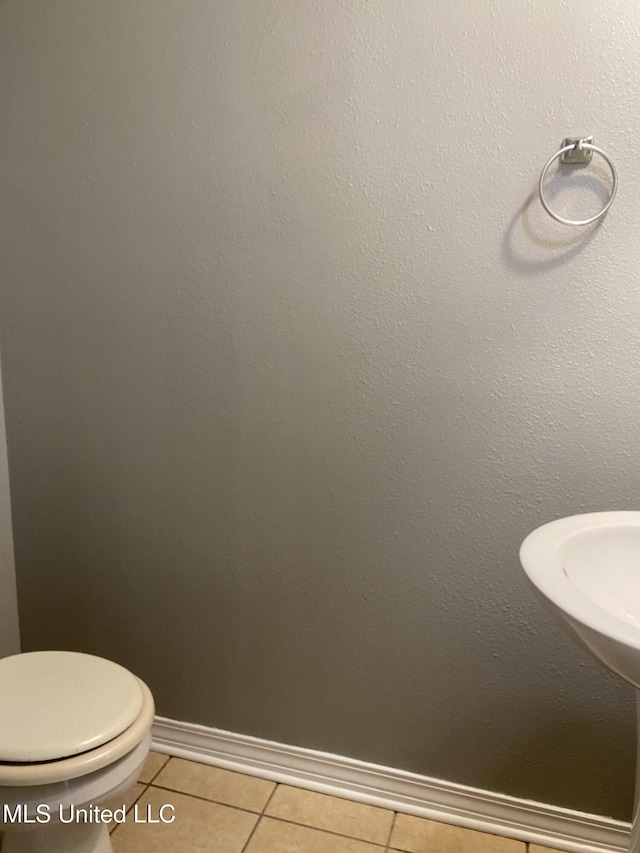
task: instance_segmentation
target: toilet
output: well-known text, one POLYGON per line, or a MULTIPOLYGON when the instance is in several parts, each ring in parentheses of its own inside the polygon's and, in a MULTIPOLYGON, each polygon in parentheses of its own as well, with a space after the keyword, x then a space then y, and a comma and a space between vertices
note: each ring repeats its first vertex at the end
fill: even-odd
POLYGON ((154 704, 150 690, 140 679, 118 664, 93 655, 64 651, 42 651, 19 654, 0 660, 0 853, 111 853, 108 823, 103 822, 103 809, 122 807, 126 793, 134 784, 150 749, 154 704))

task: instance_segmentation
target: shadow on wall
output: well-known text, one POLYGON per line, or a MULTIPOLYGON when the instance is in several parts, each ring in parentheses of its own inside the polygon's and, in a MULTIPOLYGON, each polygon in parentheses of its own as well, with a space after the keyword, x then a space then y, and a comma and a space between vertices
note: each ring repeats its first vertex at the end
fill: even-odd
POLYGON ((491 790, 510 791, 513 778, 526 779, 526 785, 535 797, 550 803, 559 803, 568 801, 567 790, 571 789, 570 797, 580 811, 610 816, 616 819, 630 822, 632 814, 635 767, 635 756, 632 750, 622 751, 613 761, 608 748, 609 744, 618 744, 630 741, 632 736, 623 720, 603 719, 588 719, 576 717, 546 723, 536 732, 510 751, 508 759, 493 769, 491 790), (627 768, 622 775, 617 774, 620 768, 627 768), (607 778, 606 771, 616 771, 607 778), (562 774, 558 773, 558 767, 564 768, 562 774))
MULTIPOLYGON (((606 216, 586 227, 574 227, 558 224, 542 208, 536 186, 512 218, 504 236, 502 250, 503 260, 513 269, 522 274, 543 273, 560 266, 586 249, 595 237, 606 216)), ((610 175, 600 169, 593 169, 593 174, 584 172, 578 175, 569 175, 563 170, 557 170, 545 185, 545 196, 556 212, 568 218, 590 217, 607 203, 611 189, 610 175), (586 199, 584 210, 568 208, 565 201, 567 185, 577 192, 578 198, 586 199)))

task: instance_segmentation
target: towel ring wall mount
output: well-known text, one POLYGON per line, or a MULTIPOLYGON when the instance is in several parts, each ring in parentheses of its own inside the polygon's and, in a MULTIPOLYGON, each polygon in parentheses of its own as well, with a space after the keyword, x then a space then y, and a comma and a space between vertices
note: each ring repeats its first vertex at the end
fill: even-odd
POLYGON ((618 183, 617 172, 613 163, 603 150, 593 144, 593 136, 579 137, 565 138, 561 144, 560 149, 549 158, 540 175, 538 186, 540 200, 544 208, 550 216, 562 224, 574 226, 585 226, 597 221, 605 215, 611 206, 616 196, 618 183), (609 198, 603 208, 595 215, 582 220, 572 220, 561 216, 551 209, 544 195, 544 180, 551 165, 558 158, 563 165, 582 165, 590 163, 594 152, 599 154, 606 162, 611 172, 612 178, 612 185, 609 198))

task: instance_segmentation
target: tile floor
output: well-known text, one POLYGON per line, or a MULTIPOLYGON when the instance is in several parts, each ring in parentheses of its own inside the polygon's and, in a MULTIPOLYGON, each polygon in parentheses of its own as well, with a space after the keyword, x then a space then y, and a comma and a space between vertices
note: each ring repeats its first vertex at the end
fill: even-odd
MULTIPOLYGON (((280 853, 555 853, 548 848, 400 814, 387 810, 283 785, 177 758, 151 753, 130 799, 126 822, 117 825, 111 834, 115 853, 280 853), (148 816, 158 819, 162 805, 168 804, 176 810, 174 823, 136 823, 132 820, 134 803, 139 820, 148 816)), ((166 808, 163 814, 168 817, 172 812, 166 808)))

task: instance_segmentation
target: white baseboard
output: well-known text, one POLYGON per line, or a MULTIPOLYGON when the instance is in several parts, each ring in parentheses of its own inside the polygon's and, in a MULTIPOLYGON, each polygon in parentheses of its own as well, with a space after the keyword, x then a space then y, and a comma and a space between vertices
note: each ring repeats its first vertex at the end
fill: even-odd
POLYGON ((153 749, 163 753, 377 806, 404 813, 577 853, 628 853, 630 824, 607 818, 487 791, 352 759, 160 717, 156 717, 153 727, 153 749))

